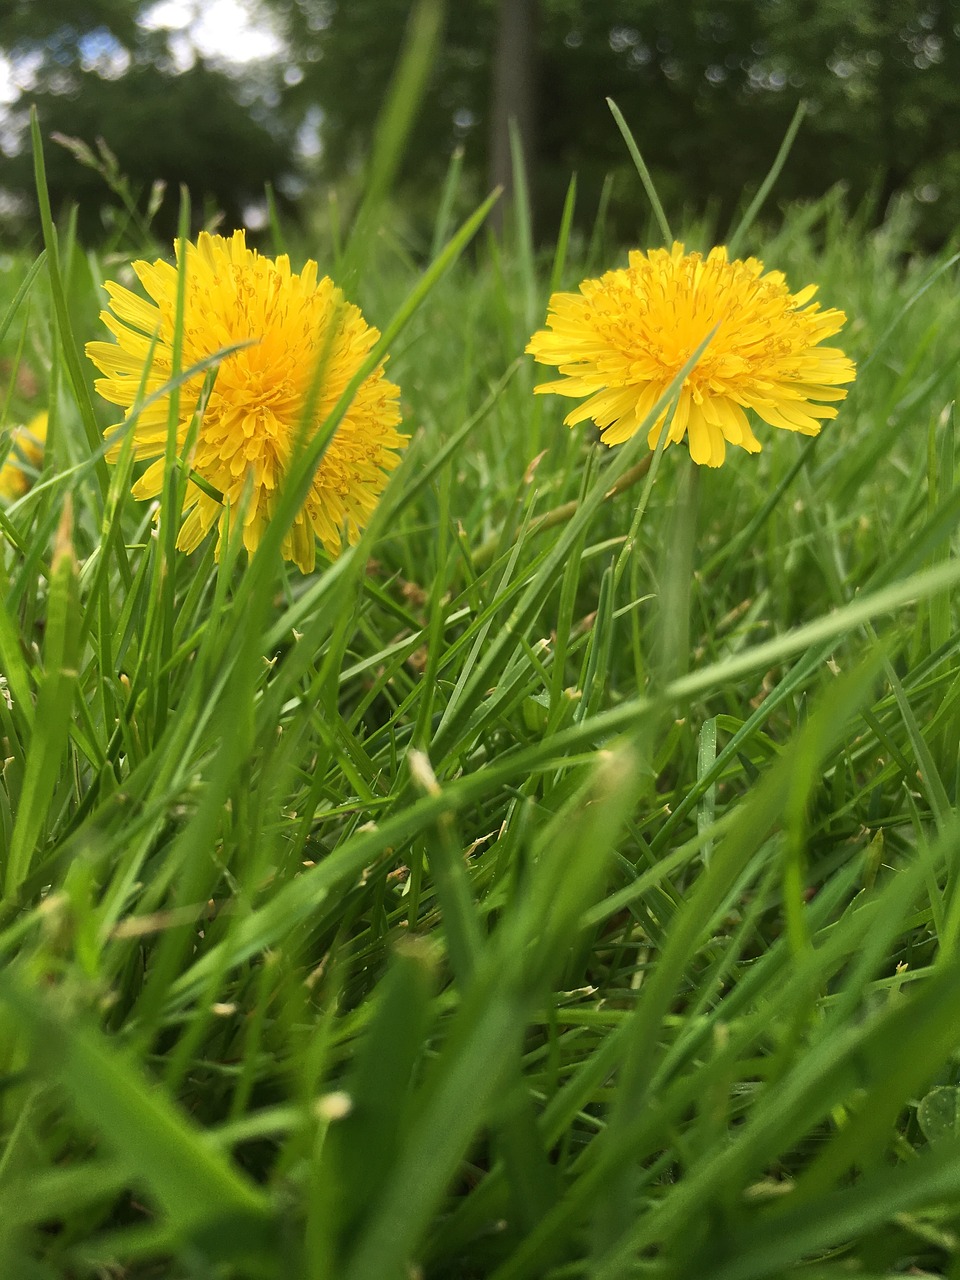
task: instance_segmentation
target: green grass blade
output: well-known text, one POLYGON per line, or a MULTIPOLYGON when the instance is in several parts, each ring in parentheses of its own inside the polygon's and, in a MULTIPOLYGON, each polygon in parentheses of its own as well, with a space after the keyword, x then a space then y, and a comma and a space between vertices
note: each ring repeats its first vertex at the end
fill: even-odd
POLYGON ((661 231, 665 245, 672 245, 674 238, 651 176, 631 131, 618 107, 611 99, 607 98, 607 104, 623 137, 642 183, 661 231))

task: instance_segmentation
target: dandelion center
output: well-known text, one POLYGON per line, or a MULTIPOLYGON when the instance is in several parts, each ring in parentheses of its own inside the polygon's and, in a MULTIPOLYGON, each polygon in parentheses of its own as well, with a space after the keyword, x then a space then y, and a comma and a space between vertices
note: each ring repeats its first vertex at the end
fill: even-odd
MULTIPOLYGON (((273 513, 301 430, 309 436, 320 429, 380 336, 327 277, 318 279, 316 262, 308 261, 300 273, 292 273, 286 254, 272 261, 247 248, 243 231, 228 239, 201 233, 196 244, 185 244, 181 367, 188 369, 216 357, 216 379, 200 420, 190 458, 184 457, 204 383, 204 371, 191 375, 180 389, 176 431, 180 456, 205 486, 188 482, 177 546, 191 552, 214 526, 219 527, 218 556, 228 510, 237 511, 247 485, 252 489, 244 514, 243 541, 249 552, 256 548, 273 513)), ((114 437, 130 419, 135 457, 153 461, 133 487, 136 498, 156 497, 162 489, 170 404, 168 385, 173 372, 178 271, 161 260, 132 264, 150 302, 115 282, 105 284, 111 307, 100 315, 117 342, 91 342, 86 352, 104 376, 95 385, 105 399, 126 409, 125 419, 107 430, 114 437)), ((285 539, 282 552, 306 573, 314 567, 317 537, 331 555, 340 552, 343 530, 351 543, 357 540, 407 440, 399 431, 398 387, 386 379, 382 363, 361 383, 314 476, 307 499, 285 539)), ((122 446, 118 439, 106 456, 115 462, 122 446)))
POLYGON ((832 403, 847 396, 842 384, 853 381, 856 368, 840 349, 819 345, 843 326, 845 315, 812 302, 815 285, 791 295, 782 272, 767 272, 757 259, 729 261, 724 247, 715 248, 705 257, 675 242, 671 250, 632 251, 628 266, 582 282, 578 293, 556 293, 550 298, 546 329, 533 334, 527 349, 540 363, 556 366, 562 376, 535 389, 584 400, 564 420, 571 426, 588 419, 597 423, 607 444, 622 443, 646 423, 651 449, 657 445, 667 410, 662 407, 650 421, 660 399, 707 337, 708 345, 683 380, 666 442, 687 440, 693 461, 717 467, 724 461, 726 442, 756 453, 760 448, 746 411, 773 426, 814 436, 837 411, 832 403))

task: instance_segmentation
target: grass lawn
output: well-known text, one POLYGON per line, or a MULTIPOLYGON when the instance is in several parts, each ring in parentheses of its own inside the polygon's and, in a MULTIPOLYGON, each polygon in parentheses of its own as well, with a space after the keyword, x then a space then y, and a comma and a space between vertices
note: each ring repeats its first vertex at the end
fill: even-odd
MULTIPOLYGON (((836 420, 811 439, 755 423, 762 453, 731 449, 722 468, 695 468, 683 445, 650 454, 644 433, 608 449, 592 425, 563 426, 571 402, 531 392, 544 373, 522 349, 544 321, 549 293, 626 262, 621 247, 559 233, 557 253, 534 254, 523 225, 498 245, 473 221, 458 233, 440 211, 433 254, 383 232, 320 261, 386 336, 410 445, 360 543, 306 575, 282 559, 277 525, 252 555, 208 536, 190 556, 175 549, 182 470, 173 465, 157 507, 131 497, 132 453, 107 465, 101 433, 119 414, 96 395, 83 344, 103 336, 104 279, 136 287, 129 260, 172 255, 129 230, 99 256, 45 219, 44 248, 5 256, 0 277, 6 425, 49 409, 47 449, 35 484, 1 511, 0 773, 0 1276, 209 1280, 740 1279, 960 1275, 960 639, 956 629, 958 271, 952 258, 914 259, 902 216, 870 232, 831 198, 747 233, 741 248, 849 317, 838 340, 859 370, 836 420)), ((709 249, 707 232, 687 226, 687 247, 709 249)), ((291 243, 294 270, 318 249, 291 243)), ((298 509, 291 482, 278 521, 298 509)))

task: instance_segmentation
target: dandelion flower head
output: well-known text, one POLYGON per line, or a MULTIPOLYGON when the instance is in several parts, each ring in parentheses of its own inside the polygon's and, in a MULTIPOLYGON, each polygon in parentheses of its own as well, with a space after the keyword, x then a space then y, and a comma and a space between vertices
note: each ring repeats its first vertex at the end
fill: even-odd
MULTIPOLYGON (((555 293, 549 301, 548 328, 533 335, 526 349, 540 363, 557 366, 562 376, 535 389, 584 400, 563 420, 571 426, 588 419, 597 424, 607 445, 625 442, 644 424, 667 389, 712 330, 714 335, 681 386, 666 443, 687 440, 693 461, 715 467, 723 464, 726 443, 757 453, 761 447, 752 430, 747 411, 773 426, 814 436, 838 412, 832 403, 846 398, 844 386, 855 378, 855 365, 840 349, 819 344, 842 329, 845 313, 810 302, 817 288, 812 284, 792 295, 782 272, 768 271, 757 258, 729 261, 725 247, 716 247, 705 257, 675 242, 672 248, 630 252, 628 266, 582 282, 578 293, 555 293)), ((650 448, 657 447, 667 410, 647 425, 650 448)))
MULTIPOLYGON (((181 367, 186 370, 239 343, 244 345, 218 359, 214 386, 203 411, 187 463, 204 485, 188 481, 177 546, 188 553, 217 525, 219 555, 229 507, 236 514, 246 485, 253 486, 244 515, 243 542, 249 552, 256 548, 273 513, 299 435, 319 367, 320 383, 307 426, 308 438, 321 427, 380 336, 311 260, 296 274, 285 254, 271 260, 248 248, 242 230, 228 238, 201 232, 196 242, 177 246, 178 263, 185 252, 181 367)), ((133 267, 150 301, 113 281, 105 284, 111 307, 100 315, 117 342, 90 342, 86 353, 104 376, 95 383, 100 394, 132 417, 133 455, 151 463, 132 489, 136 498, 158 497, 163 485, 169 409, 168 384, 173 373, 178 271, 171 263, 136 261, 133 267)), ((307 573, 314 567, 317 537, 332 556, 341 550, 341 530, 355 543, 407 441, 399 432, 399 388, 385 378, 382 363, 362 382, 321 461, 304 504, 285 539, 282 553, 307 573)), ((204 370, 191 375, 180 388, 176 430, 178 454, 183 458, 204 385, 204 370)), ((123 443, 120 436, 107 453, 107 461, 117 461, 123 443)), ((107 429, 108 438, 122 431, 124 422, 107 429)))
POLYGON ((0 498, 10 502, 24 495, 30 488, 35 475, 42 463, 47 432, 48 416, 45 410, 34 416, 25 426, 15 426, 10 435, 10 447, 0 471, 0 498))

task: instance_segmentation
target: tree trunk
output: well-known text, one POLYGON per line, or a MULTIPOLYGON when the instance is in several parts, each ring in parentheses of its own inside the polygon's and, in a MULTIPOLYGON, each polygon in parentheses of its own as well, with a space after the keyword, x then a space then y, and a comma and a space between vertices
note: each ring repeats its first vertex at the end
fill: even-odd
POLYGON ((514 121, 519 136, 526 175, 531 176, 535 155, 534 126, 535 121, 537 0, 500 0, 496 48, 494 58, 491 111, 490 170, 491 187, 501 186, 504 193, 493 212, 491 222, 496 232, 501 230, 506 209, 512 204, 514 189, 509 122, 514 121))

